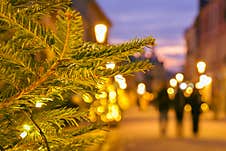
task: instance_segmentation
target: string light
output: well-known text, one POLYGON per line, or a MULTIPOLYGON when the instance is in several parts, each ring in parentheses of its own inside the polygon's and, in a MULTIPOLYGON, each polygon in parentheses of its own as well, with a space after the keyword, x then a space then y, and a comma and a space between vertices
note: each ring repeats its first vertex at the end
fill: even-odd
POLYGON ((26 137, 27 136, 27 132, 25 131, 21 133, 20 136, 22 139, 26 137))
POLYGON ((37 108, 41 108, 42 107, 44 103, 40 102, 36 102, 35 107, 37 108))
POLYGON ((31 130, 31 126, 30 126, 26 124, 24 124, 23 127, 24 130, 29 131, 31 130))

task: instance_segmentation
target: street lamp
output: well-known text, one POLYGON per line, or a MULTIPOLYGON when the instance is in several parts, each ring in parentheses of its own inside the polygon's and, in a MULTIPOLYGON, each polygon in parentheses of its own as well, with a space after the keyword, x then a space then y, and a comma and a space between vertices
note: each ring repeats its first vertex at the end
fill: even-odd
POLYGON ((206 63, 204 61, 200 61, 197 63, 197 67, 199 74, 200 74, 204 73, 206 68, 206 63))
POLYGON ((107 26, 104 24, 99 24, 95 25, 95 33, 96 39, 98 43, 104 43, 106 39, 107 31, 107 26))

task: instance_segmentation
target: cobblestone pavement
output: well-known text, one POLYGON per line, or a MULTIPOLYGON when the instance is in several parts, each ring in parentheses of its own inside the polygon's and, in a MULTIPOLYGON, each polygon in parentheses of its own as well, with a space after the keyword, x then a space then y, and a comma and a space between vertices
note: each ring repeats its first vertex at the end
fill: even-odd
POLYGON ((105 142, 101 150, 104 151, 182 151, 226 151, 226 120, 212 120, 211 115, 203 114, 200 123, 200 131, 198 137, 193 137, 191 130, 191 118, 189 113, 186 113, 183 125, 183 137, 177 138, 176 134, 174 114, 171 110, 168 126, 167 136, 163 137, 160 137, 159 132, 158 113, 153 108, 149 108, 145 111, 140 111, 136 108, 133 108, 128 111, 124 113, 124 118, 122 122, 115 128, 109 133, 108 137, 107 142, 105 142))

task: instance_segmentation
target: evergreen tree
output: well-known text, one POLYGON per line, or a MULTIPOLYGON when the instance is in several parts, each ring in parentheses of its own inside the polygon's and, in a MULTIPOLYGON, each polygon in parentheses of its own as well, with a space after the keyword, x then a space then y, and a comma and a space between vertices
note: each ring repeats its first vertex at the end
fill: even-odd
POLYGON ((94 130, 99 128, 99 124, 90 122, 88 116, 88 108, 82 108, 77 104, 73 104, 71 100, 73 95, 80 96, 84 99, 92 99, 94 95, 98 92, 99 87, 105 83, 105 79, 112 77, 118 74, 130 74, 134 72, 149 70, 152 65, 147 61, 131 62, 128 56, 132 55, 136 52, 142 52, 145 45, 154 45, 154 40, 151 36, 143 39, 136 39, 129 42, 117 45, 104 45, 83 41, 83 30, 82 19, 78 12, 71 9, 69 0, 1 0, 0 3, 0 151, 13 150, 17 151, 26 150, 84 150, 86 147, 99 141, 98 133, 94 133, 94 130), (43 20, 46 17, 52 18, 54 24, 53 28, 46 26, 43 20), (105 64, 110 61, 114 61, 117 65, 114 69, 106 69, 105 64))

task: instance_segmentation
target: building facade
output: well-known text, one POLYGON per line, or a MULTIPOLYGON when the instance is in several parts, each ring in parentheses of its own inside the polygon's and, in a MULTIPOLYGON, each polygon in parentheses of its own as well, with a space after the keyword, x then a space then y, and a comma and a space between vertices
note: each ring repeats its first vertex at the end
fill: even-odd
POLYGON ((198 74, 196 70, 196 63, 200 60, 206 62, 206 73, 212 77, 212 81, 211 100, 209 103, 211 104, 213 109, 218 117, 225 116, 226 114, 226 93, 225 95, 226 87, 226 0, 200 0, 200 10, 198 15, 194 23, 191 27, 186 30, 185 35, 186 42, 187 46, 187 54, 185 68, 185 76, 190 80, 194 80, 198 78, 198 74))

